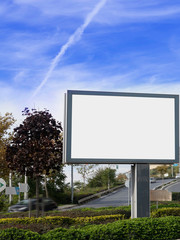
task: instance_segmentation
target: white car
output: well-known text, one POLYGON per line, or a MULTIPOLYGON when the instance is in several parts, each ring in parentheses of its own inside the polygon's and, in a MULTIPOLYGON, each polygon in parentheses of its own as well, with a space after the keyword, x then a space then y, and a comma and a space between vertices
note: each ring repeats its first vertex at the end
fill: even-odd
POLYGON ((150 177, 150 183, 155 183, 156 181, 157 180, 153 177, 150 177))

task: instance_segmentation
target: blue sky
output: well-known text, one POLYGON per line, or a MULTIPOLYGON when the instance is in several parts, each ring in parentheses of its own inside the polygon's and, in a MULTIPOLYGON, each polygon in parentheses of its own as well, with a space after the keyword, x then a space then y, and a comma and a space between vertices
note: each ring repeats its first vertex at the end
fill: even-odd
POLYGON ((77 0, 5 0, 0 2, 0 41, 1 45, 0 58, 0 103, 1 113, 12 112, 18 123, 22 121, 21 111, 26 107, 40 109, 47 108, 57 120, 63 121, 63 94, 68 89, 78 89, 112 91, 165 93, 180 93, 180 23, 180 2, 176 0, 171 1, 163 0, 140 1, 134 0, 93 0, 89 1, 77 0))

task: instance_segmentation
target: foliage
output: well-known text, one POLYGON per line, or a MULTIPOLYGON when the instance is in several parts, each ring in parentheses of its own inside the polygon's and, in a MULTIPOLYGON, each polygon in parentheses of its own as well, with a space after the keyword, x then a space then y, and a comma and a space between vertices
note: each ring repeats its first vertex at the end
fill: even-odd
POLYGON ((70 217, 51 216, 35 218, 28 218, 30 217, 22 218, 8 218, 0 219, 0 225, 8 223, 9 224, 14 223, 19 224, 28 224, 37 223, 35 224, 42 223, 46 224, 63 225, 81 224, 92 223, 103 223, 103 221, 110 220, 117 220, 124 219, 124 215, 120 214, 115 214, 117 215, 105 215, 101 216, 85 217, 70 218, 70 217))
POLYGON ((156 218, 159 217, 174 216, 180 216, 180 207, 174 207, 172 208, 165 208, 157 209, 157 210, 152 212, 151 216, 156 218))
POLYGON ((20 126, 14 129, 14 135, 11 144, 7 148, 6 154, 6 158, 9 168, 13 170, 17 171, 21 174, 25 174, 25 169, 27 168, 26 174, 31 177, 43 175, 44 173, 49 174, 53 170, 59 170, 61 167, 60 163, 62 162, 62 142, 60 138, 60 134, 62 131, 61 123, 57 122, 47 110, 43 111, 32 111, 34 112, 26 117, 26 118, 20 126))
POLYGON ((157 177, 161 177, 159 176, 163 177, 162 175, 164 175, 164 173, 168 173, 168 176, 173 177, 177 175, 178 172, 179 174, 179 166, 167 165, 164 165, 160 166, 159 166, 150 170, 150 175, 157 178, 157 177), (162 171, 165 171, 163 172, 162 173, 161 175, 161 170, 162 171), (162 167, 162 169, 160 168, 162 167))
MULTIPOLYGON (((170 201, 164 202, 165 201, 161 202, 158 202, 158 209, 163 208, 180 208, 180 203, 178 200, 177 202, 175 201, 168 202, 170 201)), ((157 210, 157 204, 155 201, 154 204, 151 205, 151 211, 157 210)))
POLYGON ((161 178, 164 178, 164 174, 167 173, 168 169, 169 166, 165 165, 161 165, 156 167, 157 172, 161 175, 161 178))
POLYGON ((120 173, 119 173, 117 177, 117 181, 121 184, 124 184, 127 179, 127 178, 126 174, 120 173))
POLYGON ((9 197, 3 193, 1 191, 0 196, 0 211, 6 211, 9 205, 9 197))
MULTIPOLYGON (((12 227, 10 226, 30 229, 42 233, 48 232, 46 234, 40 235, 43 239, 79 239, 77 240, 86 239, 108 239, 145 239, 149 240, 152 239, 178 239, 180 236, 180 217, 175 217, 180 215, 180 208, 169 208, 159 209, 155 211, 151 218, 144 218, 124 220, 123 219, 126 213, 112 214, 113 211, 130 209, 128 207, 114 208, 91 209, 77 209, 69 211, 66 211, 66 214, 74 214, 70 216, 56 216, 36 218, 9 218, 1 219, 0 222, 1 229, 12 227), (98 214, 97 216, 93 216, 93 214, 98 214), (69 229, 66 229, 59 226, 65 227, 69 229), (50 231, 49 230, 55 228, 57 228, 50 231), (121 221, 117 220, 121 218, 121 221), (69 227, 73 225, 75 227, 69 227)), ((65 212, 54 212, 54 214, 65 214, 65 212)), ((3 235, 5 230, 0 230, 0 235, 3 231, 3 235)), ((14 232, 15 236, 19 233, 14 232)))
POLYGON ((65 185, 64 181, 66 177, 64 173, 57 171, 56 172, 51 174, 47 179, 47 187, 49 195, 51 198, 55 199, 56 194, 58 197, 59 193, 63 193, 64 191, 65 185))
POLYGON ((179 166, 173 166, 173 172, 176 177, 177 173, 179 173, 179 166))
POLYGON ((178 217, 173 218, 172 216, 167 218, 162 218, 158 219, 146 218, 118 221, 104 225, 99 225, 89 226, 81 228, 75 228, 67 229, 59 228, 52 230, 47 233, 43 235, 44 239, 53 240, 58 239, 75 240, 73 239, 83 240, 87 239, 96 240, 113 240, 126 239, 133 240, 131 239, 148 240, 153 240, 157 239, 161 240, 166 239, 170 240, 179 238, 180 234, 180 218, 178 217))
POLYGON ((175 201, 180 201, 180 192, 172 192, 172 200, 175 201))
POLYGON ((88 182, 88 186, 91 187, 102 187, 107 186, 105 187, 114 186, 116 183, 116 176, 115 174, 116 170, 109 168, 104 168, 106 169, 100 168, 98 169, 97 169, 93 176, 88 182))
POLYGON ((0 239, 3 240, 38 240, 42 239, 40 235, 39 234, 28 230, 24 230, 15 228, 9 228, 11 229, 0 230, 0 239))
POLYGON ((0 115, 0 174, 1 178, 7 178, 7 177, 9 173, 9 168, 8 168, 5 156, 6 154, 6 145, 10 142, 12 138, 12 134, 10 130, 12 126, 15 122, 15 120, 12 115, 11 113, 6 113, 4 116, 0 115))
MULTIPOLYGON (((14 129, 14 134, 13 138, 11 142, 7 147, 6 154, 6 160, 10 169, 16 171, 20 174, 26 175, 32 178, 36 178, 36 198, 39 199, 39 184, 40 178, 43 174, 48 175, 56 171, 62 171, 62 135, 62 130, 61 123, 56 121, 49 112, 48 110, 41 111, 37 111, 33 109, 31 114, 26 108, 27 116, 26 118, 20 126, 14 129)), ((37 204, 37 217, 39 214, 39 204, 37 204)))
POLYGON ((19 229, 15 228, 0 230, 0 239, 4 240, 8 240, 12 239, 17 240, 21 240, 32 239, 37 240, 41 239, 46 240, 57 240, 61 239, 72 240, 83 240, 87 239, 92 240, 117 240, 121 239, 138 240, 162 240, 166 239, 171 240, 180 238, 180 217, 166 217, 164 218, 143 218, 128 220, 123 220, 117 221, 113 223, 97 225, 89 225, 84 227, 78 228, 73 228, 67 229, 60 227, 43 234, 43 235, 26 230, 19 229))
POLYGON ((73 185, 74 187, 74 189, 79 190, 83 188, 83 182, 79 181, 75 181, 73 185))
POLYGON ((94 164, 82 164, 80 165, 75 165, 77 166, 77 170, 80 175, 81 175, 83 179, 83 182, 84 186, 82 187, 85 187, 86 182, 89 178, 89 174, 90 176, 94 171, 94 169, 96 165, 94 164))

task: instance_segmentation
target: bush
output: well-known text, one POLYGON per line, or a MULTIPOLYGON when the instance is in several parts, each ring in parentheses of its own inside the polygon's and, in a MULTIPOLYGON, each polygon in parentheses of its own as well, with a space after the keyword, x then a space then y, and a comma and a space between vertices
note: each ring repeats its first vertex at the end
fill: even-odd
POLYGON ((13 223, 18 224, 31 224, 36 223, 51 224, 62 225, 64 224, 71 225, 76 222, 76 220, 72 218, 67 217, 63 217, 55 216, 53 217, 48 217, 32 218, 27 217, 25 218, 8 218, 0 219, 0 225, 3 224, 9 224, 13 223))
POLYGON ((82 217, 74 218, 55 216, 48 217, 30 218, 29 217, 23 218, 8 218, 0 219, 0 225, 3 224, 13 224, 11 223, 18 224, 32 224, 36 223, 37 224, 39 223, 57 225, 67 225, 78 224, 97 223, 101 223, 108 220, 117 220, 124 219, 124 215, 120 214, 116 214, 118 215, 109 215, 90 217, 82 217))
POLYGON ((115 240, 126 239, 130 240, 134 239, 139 240, 160 240, 166 239, 170 240, 173 239, 177 239, 180 235, 180 217, 169 217, 167 218, 161 218, 157 219, 149 218, 134 219, 130 220, 118 221, 114 223, 104 225, 100 225, 96 226, 96 225, 86 227, 79 229, 72 228, 68 230, 66 229, 60 228, 53 230, 49 231, 47 234, 43 235, 43 239, 54 240, 58 239, 75 240, 115 240))
POLYGON ((0 230, 0 240, 7 240, 38 240, 42 239, 43 240, 118 240, 122 239, 135 240, 164 240, 168 239, 169 240, 178 239, 180 236, 180 217, 165 217, 161 218, 143 218, 128 220, 118 221, 104 225, 91 225, 79 228, 75 228, 65 229, 61 227, 50 231, 42 235, 26 230, 12 228, 4 230, 0 230))
POLYGON ((7 210, 8 206, 9 206, 8 197, 5 195, 0 193, 0 211, 4 211, 7 210))
POLYGON ((180 201, 180 192, 173 192, 172 195, 172 201, 180 201))
POLYGON ((15 228, 8 228, 10 229, 0 230, 0 239, 3 240, 38 240, 42 239, 40 235, 39 234, 28 230, 24 230, 15 228))
POLYGON ((155 211, 151 213, 151 217, 157 218, 159 217, 174 216, 180 216, 180 208, 176 207, 178 208, 164 208, 158 209, 155 211))

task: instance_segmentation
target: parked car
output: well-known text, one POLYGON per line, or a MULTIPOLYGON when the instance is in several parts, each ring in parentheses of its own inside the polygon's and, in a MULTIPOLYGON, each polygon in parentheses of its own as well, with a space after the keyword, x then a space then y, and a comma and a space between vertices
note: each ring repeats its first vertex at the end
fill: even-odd
MULTIPOLYGON (((33 210, 37 209, 36 208, 37 199, 25 199, 27 200, 23 200, 14 205, 13 205, 8 208, 8 212, 20 212, 29 211, 29 209, 33 210)), ((44 209, 44 211, 54 210, 57 209, 58 206, 57 205, 52 199, 46 198, 40 198, 39 201, 39 208, 40 210, 44 209)))
POLYGON ((177 173, 175 178, 180 178, 180 173, 177 173))
POLYGON ((150 183, 155 183, 156 181, 157 180, 153 177, 150 177, 150 183))

